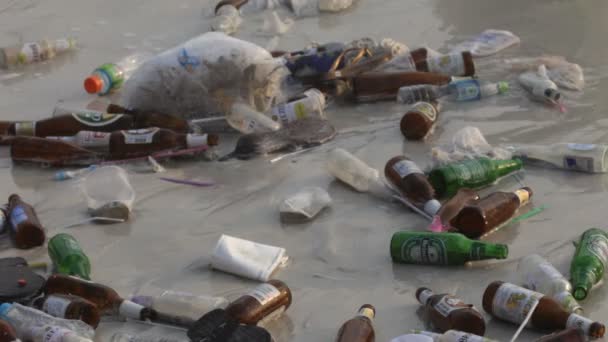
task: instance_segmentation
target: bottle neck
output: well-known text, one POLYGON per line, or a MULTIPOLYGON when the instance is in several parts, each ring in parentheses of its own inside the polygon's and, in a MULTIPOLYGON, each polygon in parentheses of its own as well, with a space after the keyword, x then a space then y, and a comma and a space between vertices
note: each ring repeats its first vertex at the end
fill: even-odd
POLYGON ((14 135, 21 136, 35 136, 36 121, 28 121, 26 122, 18 122, 14 123, 14 135))
POLYGON ((513 172, 521 169, 523 165, 521 160, 517 159, 512 159, 510 160, 492 160, 493 167, 500 178, 501 177, 507 175, 513 172))
POLYGON ((470 259, 473 260, 499 259, 506 259, 508 255, 508 246, 501 244, 493 244, 474 241, 471 246, 470 259))
POLYGON ((373 309, 369 307, 365 307, 365 306, 360 308, 357 314, 357 316, 364 317, 368 318, 372 323, 375 317, 375 313, 373 309))
POLYGON ((426 288, 420 292, 417 297, 418 301, 423 305, 426 305, 428 301, 434 294, 430 289, 426 289, 426 288))

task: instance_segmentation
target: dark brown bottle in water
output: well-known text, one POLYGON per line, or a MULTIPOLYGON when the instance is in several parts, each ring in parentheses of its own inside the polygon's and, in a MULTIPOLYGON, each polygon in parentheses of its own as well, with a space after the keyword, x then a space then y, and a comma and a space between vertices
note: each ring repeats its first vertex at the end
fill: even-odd
POLYGON ((427 136, 437 119, 437 116, 440 110, 439 102, 433 101, 431 102, 417 102, 403 116, 400 123, 400 128, 403 135, 409 140, 420 140, 427 136))
POLYGON ((422 84, 441 85, 448 84, 452 78, 446 75, 436 73, 422 72, 368 72, 358 75, 353 78, 353 94, 357 101, 362 102, 389 100, 395 100, 399 89, 404 86, 418 85, 422 84))
POLYGON ((375 342, 375 334, 373 326, 373 322, 376 310, 372 305, 366 304, 359 309, 357 316, 344 323, 341 327, 336 338, 336 342, 375 342))
POLYGON ((80 320, 97 329, 100 319, 100 314, 99 310, 95 304, 83 298, 71 295, 53 294, 45 297, 41 297, 35 300, 33 304, 34 307, 47 313, 52 316, 62 318, 76 320, 80 320))
POLYGON ((587 338, 585 335, 584 331, 578 328, 571 328, 565 330, 541 337, 534 342, 586 342, 587 338))
POLYGON ((434 216, 442 205, 435 199, 435 191, 428 181, 425 174, 421 170, 412 160, 404 156, 396 156, 388 161, 385 167, 385 177, 395 186, 399 189, 401 193, 415 205, 421 208, 429 215, 434 216))
POLYGON ((13 124, 12 122, 4 121, 0 121, 0 136, 9 134, 9 129, 12 124, 13 124))
POLYGON ((473 305, 464 303, 462 300, 449 294, 435 294, 428 288, 422 287, 417 290, 416 297, 421 304, 425 306, 428 319, 435 328, 443 332, 450 330, 456 330, 471 333, 480 336, 485 335, 485 321, 480 313, 473 305))
POLYGON ((134 124, 132 128, 136 129, 152 127, 156 127, 168 129, 180 133, 187 133, 190 128, 187 120, 184 120, 174 115, 156 112, 154 111, 147 111, 135 109, 128 109, 115 104, 109 104, 106 109, 107 112, 113 114, 127 114, 133 116, 134 120, 134 124))
POLYGON ((270 320, 269 316, 273 318, 281 314, 291 305, 292 299, 292 295, 290 290, 286 284, 278 280, 271 280, 258 286, 253 290, 247 294, 242 296, 227 306, 225 310, 228 315, 243 324, 255 325, 259 322, 264 319, 270 320))
POLYGON ((0 342, 13 342, 18 341, 15 330, 13 328, 9 323, 5 321, 0 319, 0 342))
POLYGON ((527 204, 534 193, 530 188, 525 187, 512 192, 496 192, 474 203, 465 206, 451 222, 451 225, 461 233, 470 238, 477 238, 497 227, 511 218, 519 208, 527 204))
POLYGON ((43 289, 45 295, 58 294, 66 294, 81 297, 95 304, 102 314, 118 315, 138 320, 156 319, 156 311, 124 299, 113 289, 107 286, 101 284, 88 281, 76 277, 58 274, 50 275, 43 289))
POLYGON ((32 162, 55 166, 77 164, 88 164, 96 162, 99 158, 99 155, 92 151, 88 150, 67 142, 34 137, 17 136, 19 137, 13 137, 9 140, 11 157, 13 161, 32 162))
POLYGON ((27 249, 43 245, 45 240, 45 232, 35 212, 33 207, 29 204, 22 200, 20 196, 16 194, 12 194, 9 198, 8 214, 9 218, 9 224, 12 231, 16 247, 22 249, 27 249))
POLYGON ((9 135, 45 137, 50 136, 69 136, 77 134, 80 131, 92 131, 109 132, 133 128, 134 121, 132 116, 123 114, 113 114, 91 111, 70 114, 66 114, 37 121, 20 122, 16 122, 11 125, 9 129, 9 135))
POLYGON ((468 51, 436 56, 430 56, 427 48, 420 48, 409 52, 417 71, 434 72, 454 76, 475 76, 475 67, 472 55, 468 51))

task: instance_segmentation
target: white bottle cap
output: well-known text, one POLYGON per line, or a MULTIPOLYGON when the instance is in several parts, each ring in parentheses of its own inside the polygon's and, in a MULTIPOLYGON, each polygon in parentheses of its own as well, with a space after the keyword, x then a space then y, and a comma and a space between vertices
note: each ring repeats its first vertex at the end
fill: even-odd
POLYGON ((119 309, 119 315, 128 318, 139 320, 141 319, 141 311, 145 309, 145 307, 141 305, 135 303, 128 300, 125 300, 120 304, 119 309))
POLYGON ((206 134, 198 135, 200 134, 187 134, 187 147, 189 148, 193 148, 205 145, 209 144, 208 143, 208 135, 206 134))
POLYGON ((435 199, 433 199, 426 202, 423 209, 426 213, 432 216, 434 216, 438 211, 441 207, 441 203, 437 200, 435 199))

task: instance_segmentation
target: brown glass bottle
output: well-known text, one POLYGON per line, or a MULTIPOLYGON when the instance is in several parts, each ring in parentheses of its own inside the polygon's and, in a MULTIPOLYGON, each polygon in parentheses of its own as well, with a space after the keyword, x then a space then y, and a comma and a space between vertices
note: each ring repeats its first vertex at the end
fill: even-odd
POLYGON ((8 209, 9 225, 12 230, 16 247, 22 249, 27 249, 43 245, 45 240, 45 232, 35 212, 33 207, 29 204, 22 200, 20 196, 16 194, 12 194, 9 198, 9 205, 8 209))
POLYGON ((204 145, 217 145, 219 139, 217 135, 211 134, 206 135, 180 134, 174 132, 166 129, 152 128, 113 132, 110 137, 109 142, 109 157, 112 159, 122 159, 134 157, 146 156, 152 153, 160 151, 192 148, 204 145))
POLYGON ((443 332, 450 330, 456 330, 470 333, 481 336, 485 335, 485 321, 480 313, 473 305, 464 303, 461 299, 448 294, 435 294, 428 288, 422 287, 417 290, 416 297, 419 302, 426 307, 426 312, 428 319, 433 326, 443 332))
POLYGON ((43 290, 45 295, 58 294, 66 294, 81 297, 91 302, 96 305, 100 313, 104 314, 117 315, 139 320, 156 319, 156 311, 124 299, 118 295, 116 291, 109 287, 104 285, 84 280, 76 277, 58 274, 49 276, 43 290))
POLYGON ((269 281, 256 287, 256 288, 247 294, 242 296, 227 306, 225 310, 231 317, 243 324, 249 324, 254 325, 268 316, 273 315, 279 315, 291 305, 292 299, 292 295, 290 290, 284 282, 277 280, 269 280, 269 281))
POLYGON ((437 214, 441 220, 444 225, 449 225, 452 220, 465 206, 473 204, 475 201, 479 200, 479 196, 476 191, 468 188, 459 189, 455 196, 443 203, 437 214))
POLYGON ((107 112, 113 114, 128 114, 134 117, 134 124, 132 128, 137 129, 152 127, 156 127, 168 129, 180 133, 187 133, 190 128, 188 122, 174 115, 166 114, 153 111, 146 111, 135 109, 128 109, 115 104, 109 104, 106 109, 107 112))
POLYGON ((373 320, 375 317, 375 309, 372 305, 366 304, 359 309, 357 316, 344 323, 339 330, 336 340, 336 342, 375 342, 375 334, 373 326, 373 320))
POLYGON ((37 121, 21 122, 16 122, 11 125, 9 129, 9 134, 12 135, 45 137, 50 136, 70 136, 86 130, 90 131, 109 132, 133 128, 134 123, 132 116, 123 114, 110 114, 93 111, 62 115, 37 121))
POLYGON ((56 141, 43 138, 19 136, 20 137, 13 137, 9 140, 11 157, 13 161, 17 161, 41 163, 55 166, 75 164, 88 164, 96 162, 100 156, 94 152, 83 148, 73 144, 61 141, 56 141))
POLYGON ((414 104, 403 116, 400 123, 400 128, 403 135, 409 140, 420 140, 427 136, 427 135, 437 120, 437 116, 441 108, 438 102, 433 101, 431 102, 419 102, 414 104))
POLYGON ((389 100, 395 100, 399 89, 404 86, 418 85, 422 84, 441 85, 448 84, 452 78, 446 75, 436 73, 422 72, 399 72, 395 73, 371 72, 367 72, 362 74, 358 75, 353 78, 353 94, 357 101, 362 102, 389 100))
POLYGON ((424 209, 427 214, 434 216, 442 205, 435 199, 435 193, 433 188, 428 181, 425 175, 417 165, 411 160, 405 156, 396 156, 389 160, 386 165, 384 171, 386 179, 399 189, 402 194, 417 206, 424 209))
POLYGON ((13 342, 18 341, 15 330, 13 328, 9 323, 3 320, 0 320, 0 342, 13 342))
POLYGON ((58 294, 53 294, 45 297, 41 297, 35 300, 33 304, 34 307, 47 313, 55 317, 76 320, 81 320, 96 329, 100 320, 100 314, 99 310, 95 304, 83 298, 77 296, 58 294))
POLYGON ((542 294, 511 284, 500 281, 495 281, 488 286, 484 293, 482 302, 484 310, 489 314, 500 319, 519 325, 523 322, 534 302, 539 301, 538 305, 532 315, 530 321, 531 326, 538 329, 551 331, 560 330, 571 328, 581 328, 587 336, 594 338, 604 337, 605 329, 604 325, 581 316, 567 311, 555 300, 542 294))
POLYGON ((465 206, 451 222, 451 225, 461 233, 470 238, 477 238, 497 227, 501 224, 509 220, 518 209, 528 203, 533 194, 532 189, 525 187, 512 192, 496 192, 474 203, 465 206))
POLYGON ((0 136, 9 134, 9 130, 10 126, 14 123, 8 121, 0 121, 0 136))
POLYGON ((585 335, 583 330, 576 328, 571 328, 565 330, 541 337, 534 342, 586 342, 587 338, 585 335))
POLYGON ((417 70, 427 72, 434 72, 454 76, 475 76, 475 67, 472 55, 467 51, 445 55, 433 56, 429 56, 428 50, 425 48, 420 48, 410 52, 410 54, 417 70))

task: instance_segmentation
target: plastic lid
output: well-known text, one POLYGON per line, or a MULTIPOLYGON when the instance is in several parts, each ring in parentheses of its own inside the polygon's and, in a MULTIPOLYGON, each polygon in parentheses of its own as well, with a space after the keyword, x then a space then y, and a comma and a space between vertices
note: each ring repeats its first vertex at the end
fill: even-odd
POLYGON ((12 306, 12 304, 10 303, 4 303, 0 305, 0 318, 5 318, 8 312, 12 306))
POLYGON ((91 94, 95 94, 101 92, 103 88, 104 84, 103 80, 98 76, 96 75, 92 75, 88 77, 87 77, 84 82, 84 87, 87 92, 91 94))
POLYGON ((424 212, 425 212, 430 215, 433 216, 436 214, 441 207, 441 203, 437 200, 436 199, 432 199, 432 200, 427 201, 424 206, 424 212))
POLYGON ((509 90, 509 86, 508 82, 502 81, 500 83, 499 81, 497 85, 499 94, 502 94, 508 91, 509 90))

